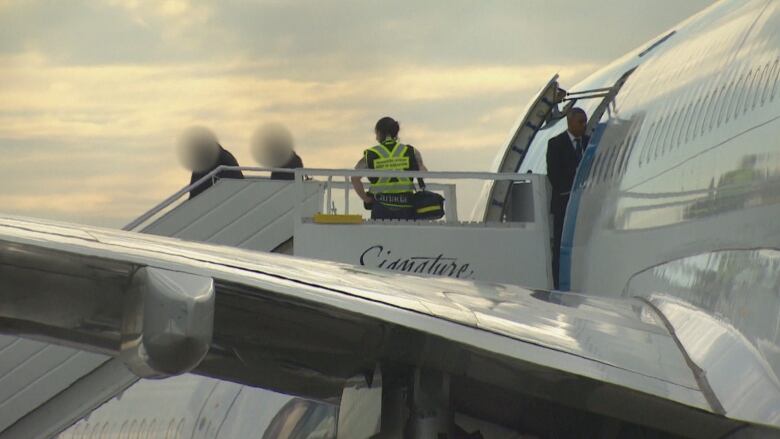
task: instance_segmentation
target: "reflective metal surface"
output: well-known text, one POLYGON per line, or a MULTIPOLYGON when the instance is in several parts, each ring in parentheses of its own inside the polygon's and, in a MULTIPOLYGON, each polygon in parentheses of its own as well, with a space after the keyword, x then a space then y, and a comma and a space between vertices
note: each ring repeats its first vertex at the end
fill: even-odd
POLYGON ((137 376, 147 378, 178 374, 190 371, 200 363, 208 352, 212 338, 215 294, 214 281, 210 278, 148 267, 143 267, 133 275, 132 284, 124 296, 120 357, 137 376))
MULTIPOLYGON (((780 3, 767 0, 746 1, 722 1, 674 29, 672 36, 643 57, 631 53, 571 89, 579 90, 610 86, 621 73, 638 66, 616 98, 615 110, 601 119, 602 131, 588 147, 593 157, 580 172, 569 209, 571 265, 571 290, 586 294, 619 297, 666 297, 661 307, 690 356, 693 368, 703 368, 714 393, 729 415, 776 424, 780 393, 780 355, 777 251, 780 247, 780 155, 776 144, 780 133, 780 3)), ((536 138, 520 171, 545 172, 544 157, 546 138, 536 138)), ((557 127, 550 136, 565 129, 557 127)))
MULTIPOLYGON (((648 304, 638 299, 605 299, 528 290, 514 286, 406 276, 363 270, 349 266, 191 243, 165 238, 85 227, 76 227, 4 217, 0 221, 0 240, 15 251, 2 252, 4 264, 12 264, 15 255, 49 252, 50 261, 83 259, 82 265, 101 272, 102 265, 123 267, 117 285, 127 284, 135 267, 151 267, 214 279, 217 296, 212 351, 195 371, 274 389, 322 398, 340 395, 345 380, 381 359, 429 367, 456 375, 455 392, 471 381, 494 384, 508 390, 526 392, 583 409, 644 423, 656 422, 665 428, 690 429, 688 416, 700 416, 711 408, 672 338, 648 304), (658 405, 655 414, 695 407, 674 426, 626 409, 626 398, 643 400, 642 404, 658 405), (577 401, 570 398, 574 382, 588 397, 577 401), (618 399, 605 395, 616 392, 623 395, 618 399), (646 394, 660 399, 648 400, 646 394)), ((70 314, 67 306, 60 310, 43 308, 53 316, 51 324, 36 328, 38 336, 65 342, 86 330, 83 326, 56 317, 59 313, 70 314)), ((6 294, 7 278, 0 289, 0 303, 14 303, 14 296, 6 294)), ((50 291, 45 288, 28 288, 28 297, 45 297, 50 291)), ((84 306, 73 292, 71 304, 77 310, 84 306)), ((715 430, 723 428, 714 417, 707 420, 715 430)), ((496 404, 496 399, 489 396, 478 404, 496 404)), ((38 273, 43 283, 50 273, 38 273)), ((21 318, 31 318, 33 309, 21 318)))
POLYGON ((705 370, 713 389, 729 413, 747 413, 743 416, 780 420, 780 348, 780 315, 776 306, 780 300, 780 250, 729 250, 704 254, 666 263, 638 274, 631 279, 625 294, 632 296, 647 296, 658 307, 674 326, 676 334, 695 363, 705 370), (724 316, 730 316, 727 322, 722 321, 724 316))

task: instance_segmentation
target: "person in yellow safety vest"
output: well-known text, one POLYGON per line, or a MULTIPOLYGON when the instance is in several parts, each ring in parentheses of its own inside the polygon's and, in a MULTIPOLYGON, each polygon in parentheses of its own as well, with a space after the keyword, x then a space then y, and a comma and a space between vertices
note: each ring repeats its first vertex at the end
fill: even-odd
MULTIPOLYGON (((398 138, 400 127, 398 122, 389 117, 383 117, 375 124, 375 133, 378 144, 365 150, 363 158, 356 164, 355 169, 397 170, 402 171, 416 170, 427 171, 419 151, 411 145, 402 144, 398 138)), ((411 198, 415 191, 413 179, 404 177, 395 177, 369 178, 370 190, 366 192, 360 177, 351 177, 352 184, 357 194, 363 201, 366 207, 371 209, 371 219, 413 219, 414 211, 411 204, 411 198)))

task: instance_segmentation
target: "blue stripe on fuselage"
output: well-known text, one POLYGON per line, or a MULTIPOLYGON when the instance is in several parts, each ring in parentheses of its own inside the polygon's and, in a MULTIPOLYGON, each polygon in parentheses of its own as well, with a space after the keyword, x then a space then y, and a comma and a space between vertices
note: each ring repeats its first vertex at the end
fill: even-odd
POLYGON ((577 171, 567 207, 562 234, 560 254, 559 277, 559 290, 564 291, 569 291, 571 287, 571 263, 577 216, 580 201, 584 183, 587 179, 591 170, 596 150, 605 130, 606 123, 599 123, 595 128, 577 171))

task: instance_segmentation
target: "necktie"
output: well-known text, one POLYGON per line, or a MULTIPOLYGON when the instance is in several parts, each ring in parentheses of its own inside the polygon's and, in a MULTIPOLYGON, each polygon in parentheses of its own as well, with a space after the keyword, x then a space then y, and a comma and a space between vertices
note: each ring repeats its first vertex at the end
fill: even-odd
POLYGON ((582 156, 582 150, 581 139, 576 137, 575 142, 575 149, 577 160, 578 163, 581 160, 582 156))

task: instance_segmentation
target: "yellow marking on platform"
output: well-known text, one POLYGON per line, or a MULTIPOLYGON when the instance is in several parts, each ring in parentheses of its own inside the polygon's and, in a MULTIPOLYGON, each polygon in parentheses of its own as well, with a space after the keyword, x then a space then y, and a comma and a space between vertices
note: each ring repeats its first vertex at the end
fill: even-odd
POLYGON ((316 213, 313 218, 314 223, 321 224, 361 224, 363 220, 362 216, 357 214, 349 214, 345 215, 316 213))

